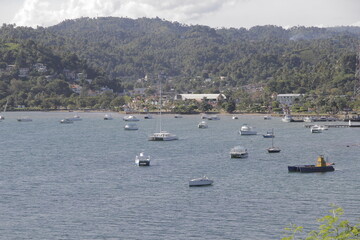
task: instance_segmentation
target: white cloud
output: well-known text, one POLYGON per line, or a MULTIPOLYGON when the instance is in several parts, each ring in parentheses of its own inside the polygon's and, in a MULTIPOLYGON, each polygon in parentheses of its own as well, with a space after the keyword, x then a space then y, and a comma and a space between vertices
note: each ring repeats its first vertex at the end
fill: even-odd
POLYGON ((56 24, 65 19, 72 19, 82 17, 100 17, 104 16, 125 17, 135 18, 142 17, 158 17, 173 21, 177 21, 187 23, 200 18, 205 15, 220 10, 224 5, 233 3, 233 0, 209 0, 205 1, 187 0, 99 0, 65 0, 61 1, 55 0, 25 0, 22 8, 18 11, 13 20, 17 25, 24 26, 48 26, 56 24))

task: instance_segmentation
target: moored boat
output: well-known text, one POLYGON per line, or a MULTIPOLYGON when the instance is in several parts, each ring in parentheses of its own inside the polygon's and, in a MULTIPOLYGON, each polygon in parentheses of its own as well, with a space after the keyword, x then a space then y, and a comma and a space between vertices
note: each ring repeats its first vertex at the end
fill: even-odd
POLYGON ((294 121, 292 116, 290 115, 286 115, 282 118, 282 122, 293 122, 294 121))
POLYGON ((123 117, 123 120, 126 121, 139 121, 139 119, 132 115, 127 116, 123 117))
POLYGON ((129 123, 125 125, 124 128, 126 130, 138 130, 138 127, 136 123, 129 123))
POLYGON ((209 186, 213 184, 213 180, 209 179, 208 177, 204 176, 205 177, 193 179, 189 181, 189 187, 202 186, 209 186))
POLYGON ((80 116, 79 115, 75 115, 71 118, 67 118, 70 120, 75 121, 81 121, 82 120, 80 116))
POLYGON ((22 118, 18 118, 17 121, 22 122, 30 122, 33 120, 31 118, 27 117, 20 117, 22 118))
POLYGON ((135 157, 135 164, 139 166, 150 166, 150 156, 147 156, 143 153, 145 152, 140 152, 140 154, 135 157))
POLYGON ((311 133, 322 133, 323 129, 323 127, 322 129, 319 125, 315 125, 310 128, 311 133))
POLYGON ((248 154, 247 149, 242 146, 235 146, 237 147, 233 147, 230 151, 230 157, 233 158, 247 158, 248 156, 248 154))
POLYGON ((104 116, 104 120, 113 120, 113 116, 112 118, 111 114, 105 114, 104 116))
POLYGON ((203 129, 208 128, 208 125, 206 121, 202 121, 198 124, 198 128, 203 129))
POLYGON ((239 132, 240 135, 256 135, 257 133, 257 131, 255 131, 251 128, 253 127, 248 126, 247 124, 243 124, 240 129, 239 132))
POLYGON ((161 131, 157 133, 153 133, 151 136, 150 135, 148 140, 151 141, 169 141, 178 140, 178 138, 177 136, 166 131, 161 131))
POLYGON ((319 155, 317 159, 317 164, 315 165, 300 165, 288 166, 288 171, 291 172, 309 173, 316 172, 326 172, 333 171, 335 170, 333 166, 334 165, 336 164, 332 163, 327 163, 323 155, 319 155))
POLYGON ((70 119, 65 118, 65 119, 60 120, 60 123, 65 124, 70 124, 74 122, 70 119))
POLYGON ((267 138, 274 138, 275 136, 273 130, 271 131, 267 131, 267 133, 262 135, 264 136, 262 137, 267 138))

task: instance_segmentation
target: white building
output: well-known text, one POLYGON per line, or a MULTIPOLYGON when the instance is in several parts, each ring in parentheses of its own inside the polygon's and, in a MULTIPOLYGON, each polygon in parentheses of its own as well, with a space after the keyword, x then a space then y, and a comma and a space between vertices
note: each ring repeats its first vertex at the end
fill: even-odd
POLYGON ((298 102, 302 99, 303 95, 301 94, 278 94, 276 99, 280 104, 288 106, 292 106, 294 103, 298 102))
POLYGON ((207 99, 207 100, 216 102, 223 99, 226 99, 226 96, 223 94, 179 94, 175 96, 175 100, 191 100, 202 101, 203 99, 207 99))

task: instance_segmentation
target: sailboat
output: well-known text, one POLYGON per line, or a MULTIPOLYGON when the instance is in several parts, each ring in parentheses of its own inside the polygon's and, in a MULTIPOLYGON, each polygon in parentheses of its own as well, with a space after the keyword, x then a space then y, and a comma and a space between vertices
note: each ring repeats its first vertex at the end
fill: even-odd
POLYGON ((162 105, 162 94, 161 79, 160 82, 160 90, 159 113, 159 124, 160 128, 159 132, 154 133, 147 139, 150 141, 167 141, 178 140, 178 137, 174 134, 170 133, 166 131, 162 130, 162 113, 161 109, 162 105))
MULTIPOLYGON (((272 139, 272 146, 271 147, 267 149, 268 153, 279 153, 281 151, 280 148, 274 146, 274 137, 270 138, 272 139)), ((272 133, 273 135, 273 130, 272 133)))
MULTIPOLYGON (((4 108, 4 112, 5 114, 6 110, 8 103, 8 98, 4 108)), ((2 115, 0 115, 0 120, 4 120, 6 118, 2 115)))

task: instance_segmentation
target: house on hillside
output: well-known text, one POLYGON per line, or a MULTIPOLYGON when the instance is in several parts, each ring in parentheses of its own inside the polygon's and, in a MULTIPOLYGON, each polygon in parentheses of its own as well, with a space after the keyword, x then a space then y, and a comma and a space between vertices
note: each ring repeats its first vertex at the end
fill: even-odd
POLYGON ((276 98, 277 101, 281 104, 285 106, 291 106, 296 103, 297 103, 302 100, 303 96, 303 94, 278 94, 276 98))

